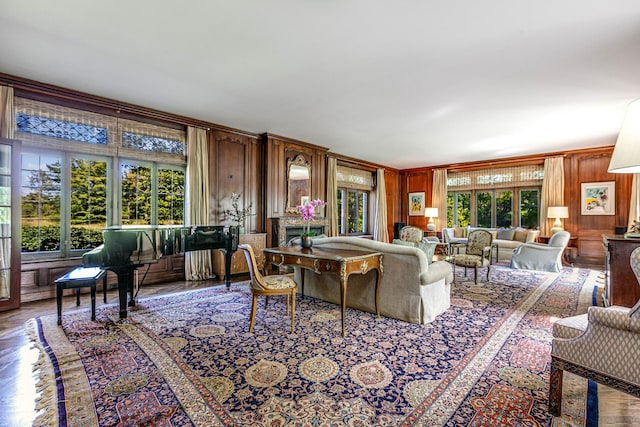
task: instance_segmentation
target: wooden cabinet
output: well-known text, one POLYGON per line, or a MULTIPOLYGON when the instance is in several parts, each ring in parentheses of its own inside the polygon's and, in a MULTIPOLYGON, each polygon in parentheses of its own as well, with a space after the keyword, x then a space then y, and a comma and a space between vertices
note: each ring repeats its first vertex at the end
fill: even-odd
POLYGON ((626 239, 622 236, 618 235, 603 235, 603 242, 605 257, 605 282, 604 301, 606 306, 614 305, 628 307, 632 307, 640 298, 640 285, 633 272, 630 265, 630 255, 633 250, 640 246, 640 239, 626 239))
MULTIPOLYGON (((262 265, 264 261, 264 256, 262 251, 266 246, 266 233, 256 233, 252 234, 243 234, 239 236, 239 243, 252 245, 258 266, 262 265)), ((231 274, 248 273, 248 268, 244 254, 241 250, 237 250, 232 257, 231 270, 231 274)), ((225 273, 224 255, 221 250, 213 250, 213 272, 220 277, 224 277, 225 273)))

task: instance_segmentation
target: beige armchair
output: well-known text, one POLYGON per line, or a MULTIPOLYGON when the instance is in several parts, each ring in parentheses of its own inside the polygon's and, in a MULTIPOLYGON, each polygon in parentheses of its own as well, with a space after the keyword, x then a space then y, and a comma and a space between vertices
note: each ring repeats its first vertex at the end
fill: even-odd
MULTIPOLYGON (((640 301, 632 308, 613 306, 607 308, 599 307, 590 307, 587 314, 565 318, 557 321, 553 327, 549 397, 549 412, 558 417, 561 413, 563 371, 567 371, 640 398, 640 301)), ((630 263, 638 281, 640 282, 640 248, 635 248, 630 257, 630 263)))
POLYGON ((511 268, 537 270, 555 272, 561 271, 562 267, 562 256, 564 251, 570 240, 571 234, 566 231, 558 231, 550 237, 548 244, 532 243, 525 243, 514 249, 511 258, 510 264, 511 268))

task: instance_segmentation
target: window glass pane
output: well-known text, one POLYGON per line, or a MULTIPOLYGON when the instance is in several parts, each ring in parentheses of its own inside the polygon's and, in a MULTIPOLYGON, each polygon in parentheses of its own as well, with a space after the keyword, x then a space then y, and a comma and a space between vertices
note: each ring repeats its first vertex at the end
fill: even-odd
POLYGON ((136 133, 124 131, 122 134, 122 146, 139 150, 161 152, 173 154, 184 154, 184 144, 182 141, 152 136, 136 133))
POLYGON ((527 189, 520 191, 520 226, 527 228, 536 228, 539 224, 539 189, 527 189))
POLYGON ((184 223, 184 171, 165 169, 159 169, 158 174, 158 223, 161 225, 175 225, 184 223))
POLYGON ((131 164, 121 164, 120 168, 122 203, 122 225, 147 225, 151 224, 151 168, 130 163, 131 164))
POLYGON ((492 226, 491 218, 492 216, 492 192, 476 192, 476 221, 477 227, 484 227, 488 228, 492 226))
POLYGON ((61 158, 54 155, 42 155, 25 153, 22 157, 21 173, 22 177, 21 192, 22 218, 21 222, 22 252, 53 251, 60 250, 61 235, 60 230, 61 160, 61 158))
POLYGON ((367 229, 366 230, 367 192, 352 190, 347 190, 348 198, 347 220, 348 228, 347 233, 365 233, 367 229))
POLYGON ((108 133, 106 128, 78 123, 69 121, 54 119, 21 113, 16 113, 16 131, 51 137, 95 144, 107 144, 108 140, 108 133))
POLYGON ((496 191, 496 227, 508 227, 512 226, 513 222, 513 211, 512 207, 513 193, 512 191, 496 191))
POLYGON ((456 193, 455 204, 455 214, 454 223, 462 227, 469 226, 471 223, 471 193, 456 193))
POLYGON ((71 159, 71 205, 70 209, 71 227, 70 249, 87 249, 94 248, 102 244, 102 229, 107 226, 107 162, 81 159, 71 159))

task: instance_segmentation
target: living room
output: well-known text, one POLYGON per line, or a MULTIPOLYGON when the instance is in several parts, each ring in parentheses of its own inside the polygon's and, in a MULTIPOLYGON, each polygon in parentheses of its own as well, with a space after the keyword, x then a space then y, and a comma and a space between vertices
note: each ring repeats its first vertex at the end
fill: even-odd
MULTIPOLYGON (((30 231, 23 243, 29 243, 19 263, 18 305, 55 300, 55 280, 68 271, 82 264, 81 253, 93 247, 94 232, 85 230, 88 243, 79 243, 76 232, 84 223, 100 229, 111 225, 128 225, 157 222, 165 219, 160 207, 137 211, 125 201, 126 188, 118 185, 119 171, 148 167, 150 176, 159 183, 165 171, 172 179, 194 187, 193 179, 187 171, 193 168, 187 154, 137 152, 145 140, 132 138, 130 141, 106 139, 104 144, 61 143, 53 136, 31 132, 22 127, 33 123, 31 117, 42 117, 49 121, 64 121, 107 129, 109 133, 136 132, 157 138, 155 141, 178 141, 185 148, 199 137, 206 147, 207 174, 202 174, 195 185, 205 189, 207 207, 201 224, 238 225, 244 228, 242 242, 250 241, 257 248, 276 247, 290 240, 285 228, 293 230, 301 227, 296 207, 302 200, 327 200, 331 188, 328 177, 340 174, 344 179, 338 188, 344 191, 339 203, 352 197, 359 201, 361 209, 337 218, 335 227, 332 224, 321 230, 328 234, 391 241, 398 223, 418 227, 426 232, 429 218, 424 215, 424 208, 438 206, 438 215, 434 218, 436 236, 445 226, 466 225, 496 228, 524 225, 521 190, 535 189, 537 223, 530 225, 540 229, 540 235, 548 239, 556 218, 548 215, 548 206, 566 206, 566 215, 561 218, 562 227, 572 235, 571 245, 566 252, 567 272, 572 271, 584 281, 596 280, 585 271, 602 272, 605 266, 603 235, 620 234, 621 229, 626 230, 631 219, 633 175, 608 172, 617 138, 627 105, 638 96, 639 88, 635 76, 622 79, 629 73, 615 67, 619 86, 627 85, 598 98, 599 108, 588 111, 579 96, 557 109, 567 112, 567 105, 574 106, 570 114, 560 116, 574 128, 585 128, 565 138, 545 137, 538 130, 551 129, 550 133, 563 136, 566 129, 558 124, 558 117, 544 121, 540 98, 530 97, 530 108, 517 107, 507 102, 499 110, 505 122, 513 122, 497 133, 495 128, 477 138, 466 137, 468 144, 452 137, 456 130, 460 139, 467 127, 480 134, 482 122, 490 117, 480 114, 476 120, 463 124, 448 115, 462 108, 432 87, 415 86, 415 92, 408 88, 393 87, 387 90, 404 94, 408 102, 390 94, 386 102, 387 108, 367 108, 367 105, 382 105, 373 94, 383 96, 386 92, 381 80, 371 80, 367 86, 371 93, 363 91, 358 78, 367 75, 362 64, 355 75, 344 73, 344 81, 338 80, 340 97, 323 113, 311 109, 299 116, 293 116, 294 110, 309 109, 320 96, 309 91, 315 81, 311 78, 302 85, 297 80, 281 99, 266 91, 274 64, 247 60, 244 64, 233 63, 228 72, 251 80, 253 73, 265 75, 266 80, 248 84, 246 79, 241 82, 248 90, 242 96, 229 77, 229 88, 204 86, 207 79, 220 80, 222 77, 201 76, 205 71, 196 71, 193 73, 203 78, 199 92, 184 86, 188 73, 178 79, 181 83, 167 86, 158 85, 157 74, 162 67, 141 65, 145 61, 141 57, 139 66, 133 59, 131 62, 131 75, 113 71, 105 74, 114 78, 106 78, 104 73, 99 79, 103 85, 93 80, 99 73, 88 68, 105 44, 95 45, 90 56, 82 56, 83 48, 71 42, 73 54, 58 52, 58 57, 84 61, 68 67, 67 77, 64 76, 66 67, 57 63, 56 50, 48 46, 50 54, 32 51, 27 56, 40 58, 51 66, 38 68, 6 45, 3 57, 13 59, 0 67, 0 87, 10 89, 14 111, 21 115, 12 139, 21 140, 21 149, 26 155, 37 156, 40 167, 22 169, 29 172, 54 171, 59 165, 69 165, 72 171, 77 159, 96 165, 96 169, 106 181, 109 194, 104 196, 104 214, 92 217, 92 222, 82 222, 86 212, 60 211, 56 220, 55 216, 37 215, 33 199, 22 199, 23 215, 28 215, 30 231), (495 170, 534 168, 544 171, 548 159, 561 159, 562 176, 550 185, 562 189, 551 204, 545 199, 542 180, 535 185, 491 186, 491 192, 509 190, 514 204, 509 221, 499 221, 495 203, 483 223, 478 212, 478 189, 460 190, 459 195, 469 191, 468 205, 463 206, 462 212, 435 195, 438 171, 445 170, 449 177, 460 177, 466 174, 495 174, 495 170), (611 204, 605 215, 586 211, 588 188, 606 186, 611 204), (308 171, 307 179, 310 192, 302 199, 292 189, 292 166, 301 166, 308 171), (188 92, 193 99, 224 97, 227 105, 200 103, 199 105, 181 104, 172 92, 188 92), (424 128, 414 128, 418 115, 440 131, 438 119, 448 124, 452 133, 447 135, 436 132, 417 138, 424 128), (371 128, 364 121, 352 121, 353 126, 346 130, 348 119, 354 119, 351 109, 370 113, 371 128), (235 222, 229 212, 233 212, 234 195, 240 197, 240 207, 247 209, 242 221, 235 222), (515 110, 537 115, 537 120, 523 125, 519 131, 514 129, 521 116, 516 117, 515 110), (402 122, 385 122, 385 128, 373 126, 382 110, 385 116, 407 118, 402 122), (36 227, 54 219, 61 223, 59 235, 51 239, 49 228, 36 227), (419 215, 411 211, 410 195, 418 195, 422 203, 419 215), (261 104, 256 108, 264 113, 260 116, 252 107, 236 104, 238 98, 252 99, 248 104, 261 104), (430 92, 437 101, 422 110, 418 98, 428 99, 430 92), (594 118, 597 114, 614 117, 604 126, 594 118), (386 208, 379 210, 378 203, 382 198, 378 192, 383 183, 386 208), (375 221, 385 213, 384 230, 375 221), (353 94, 362 103, 352 104, 352 99, 342 94, 353 94), (277 121, 271 116, 275 111, 287 118, 277 121), (148 72, 148 87, 140 76, 148 72), (58 75, 45 73, 46 69, 58 70, 58 75), (401 146, 400 141, 411 140, 413 144, 401 146), (168 86, 165 97, 156 95, 168 86), (357 221, 366 212, 365 221, 357 221), (85 81, 80 74, 90 76, 85 81), (409 115, 409 107, 416 109, 409 115), (403 108, 396 109, 401 102, 403 108), (354 145, 348 143, 351 137, 354 145)), ((488 109, 499 102, 489 102, 494 93, 506 93, 522 79, 522 88, 531 83, 529 71, 535 70, 533 62, 551 64, 545 53, 534 49, 538 56, 536 61, 522 63, 523 73, 504 86, 493 86, 497 79, 480 76, 484 73, 488 75, 493 71, 479 66, 475 96, 482 94, 471 105, 481 111, 485 101, 488 109)), ((152 265, 143 279, 145 285, 185 282, 185 254, 166 255, 152 265)), ((21 19, 5 20, 5 31, 14 30, 16 40, 22 40, 17 27, 29 27, 24 20, 30 15, 38 22, 46 21, 46 10, 68 26, 71 15, 63 17, 46 6, 39 12, 16 5, 7 5, 7 16, 15 17, 27 11, 21 19)), ((309 58, 302 58, 298 44, 284 56, 284 52, 269 50, 283 65, 280 70, 296 68, 286 65, 297 59, 300 64, 309 58)), ((618 19, 622 33, 638 8, 629 4, 626 18, 621 13, 604 13, 609 26, 618 19)), ((620 33, 606 41, 612 43, 619 41, 624 48, 614 49, 610 63, 618 64, 617 59, 622 53, 634 52, 628 40, 622 40, 620 33)), ((122 34, 101 27, 101 37, 114 37, 106 56, 117 59, 119 55, 114 47, 120 44, 117 40, 122 34)), ((467 44, 464 67, 473 68, 484 51, 470 49, 473 43, 467 44)), ((523 29, 515 25, 504 40, 518 40, 518 33, 524 31, 527 40, 534 37, 528 32, 534 30, 523 24, 523 29)), ((494 280, 503 284, 508 282, 508 264, 499 262, 494 280)), ((64 183, 61 190, 63 200, 74 200, 81 193, 73 186, 64 183)), ((241 41, 245 23, 241 14, 235 15, 233 37, 241 41)), ((117 276, 108 272, 109 303, 116 303, 114 288, 117 287, 117 276)), ((246 279, 247 265, 232 265, 235 283, 246 279)), ((556 22, 556 25, 566 24, 570 29, 586 22, 598 26, 590 13, 583 20, 556 22)), ((628 409, 637 404, 614 396, 613 402, 625 402, 615 416, 625 418, 628 409)), ((136 35, 141 39, 135 42, 128 36, 133 49, 153 34, 160 37, 157 31, 141 32, 136 35)), ((458 84, 469 92, 475 78, 441 85, 452 88, 458 84)), ((213 260, 215 273, 224 270, 224 258, 218 251, 213 260)), ((321 56, 304 68, 328 70, 321 56)), ((214 69, 229 59, 226 51, 220 51, 220 58, 225 58, 215 64, 193 70, 214 69)), ((310 311, 309 301, 296 301, 301 317, 310 311)), ((568 68, 560 73, 557 67, 552 67, 564 82, 577 68, 568 68)), ((148 43, 164 53, 170 49, 174 55, 179 50, 173 42, 167 42, 164 49, 148 43)), ((455 310, 464 309, 462 294, 455 294, 455 310)), ((316 10, 328 26, 332 16, 326 10, 316 10)), ((77 316, 68 302, 65 302, 64 316, 77 316)), ((71 183, 76 175, 60 172, 62 181, 71 183)), ((76 5, 79 16, 93 16, 83 6, 76 5)), ((280 316, 278 323, 287 317, 278 311, 282 308, 274 298, 274 310, 280 316)), ((421 68, 413 68, 428 77, 432 62, 421 68)), ((323 305, 322 311, 329 319, 336 314, 323 305)), ((42 42, 25 42, 25 52, 42 42)), ((77 30, 87 31, 87 21, 81 20, 77 30)), ((457 88, 452 90, 450 99, 461 99, 457 88)), ((135 34, 129 31, 134 24, 129 22, 121 33, 135 34)), ((500 35, 489 32, 484 36, 491 41, 500 35)), ((80 40, 77 35, 60 36, 61 39, 80 40)), ((546 38, 537 48, 554 45, 546 38)), ((479 302, 481 291, 466 283, 464 286, 474 289, 479 302)), ((279 334, 286 331, 284 324, 276 323, 279 334)), ((573 45, 581 53, 588 43, 573 45)), ((326 83, 327 73, 317 78, 316 82, 326 83)), ((563 86, 552 77, 548 86, 563 86)), ((596 74, 601 77, 608 70, 600 68, 596 74)), ((595 85, 600 79, 589 80, 585 85, 595 85)), ((375 334, 368 326, 362 328, 366 333, 375 334)), ((264 333, 265 322, 256 327, 264 333)), ((472 20, 467 13, 463 14, 465 22, 472 20)), ((383 369, 375 372, 382 373, 385 381, 388 379, 383 369)), ((164 194, 159 187, 150 192, 164 194)), ((295 28, 302 35, 299 20, 295 28)), ((179 190, 170 196, 179 199, 179 190)), ((354 65, 344 58, 342 64, 354 65)), ((531 95, 531 92, 519 92, 519 95, 531 95)), ((375 39, 382 49, 382 39, 375 39)), ((392 52, 396 45, 386 46, 392 52)), ((341 17, 338 27, 345 25, 341 17)), ((438 46, 429 46, 436 53, 438 46)), ((295 328, 302 328, 298 319, 295 328)), ((455 203, 457 194, 450 195, 455 203)), ((282 368, 273 364, 269 369, 282 368)), ((157 55, 166 59, 172 55, 157 55)), ((431 75, 431 81, 441 75, 431 75)), ((86 309, 86 301, 79 310, 86 309)), ((189 62, 183 57, 178 62, 189 62)), ((413 73, 403 74, 408 79, 413 73)), ((333 40, 334 47, 341 42, 333 40)), ((64 300, 71 301, 71 294, 64 300)), ((432 25, 434 17, 428 17, 432 25)))

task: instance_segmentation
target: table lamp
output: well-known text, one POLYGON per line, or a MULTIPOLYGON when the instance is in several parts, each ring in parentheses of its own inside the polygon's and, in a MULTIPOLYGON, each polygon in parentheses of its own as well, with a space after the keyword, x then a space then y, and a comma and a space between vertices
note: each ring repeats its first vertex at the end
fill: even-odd
POLYGON ((435 224, 433 218, 437 218, 438 216, 438 208, 431 207, 427 207, 424 212, 424 216, 429 218, 429 220, 427 226, 427 230, 430 231, 434 231, 435 229, 435 224))
MULTIPOLYGON (((629 104, 622 124, 612 155, 608 169, 608 173, 640 173, 640 98, 629 104)), ((639 184, 636 183, 632 188, 632 193, 629 223, 629 231, 623 236, 638 238, 640 237, 640 227, 638 222, 640 219, 640 189, 636 188, 639 184)))
POLYGON ((562 225, 561 218, 568 218, 568 207, 564 206, 552 206, 548 207, 548 211, 547 218, 556 218, 553 226, 551 229, 551 235, 559 231, 563 231, 564 229, 562 225))

